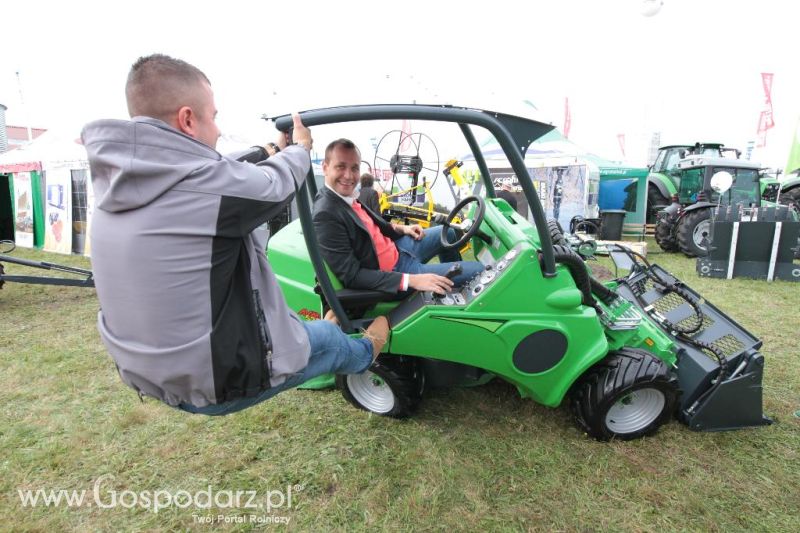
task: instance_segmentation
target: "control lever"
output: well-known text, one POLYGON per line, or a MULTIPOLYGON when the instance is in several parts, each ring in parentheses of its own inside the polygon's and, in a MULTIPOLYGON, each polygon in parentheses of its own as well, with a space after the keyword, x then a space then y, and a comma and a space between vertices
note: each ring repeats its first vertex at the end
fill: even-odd
MULTIPOLYGON (((452 280, 455 277, 463 273, 463 268, 460 262, 458 262, 451 265, 448 270, 445 274, 445 277, 452 280)), ((447 297, 447 293, 443 294, 433 293, 433 297, 435 301, 440 301, 444 298, 447 297)))
POLYGON ((463 268, 460 262, 457 262, 450 266, 450 267, 444 276, 451 280, 455 277, 463 273, 463 268))

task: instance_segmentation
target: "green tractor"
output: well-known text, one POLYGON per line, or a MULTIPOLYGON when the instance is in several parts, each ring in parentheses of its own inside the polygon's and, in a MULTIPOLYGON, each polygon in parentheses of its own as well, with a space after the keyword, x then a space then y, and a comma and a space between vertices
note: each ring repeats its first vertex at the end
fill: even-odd
POLYGON ((772 178, 765 180, 762 189, 762 198, 766 201, 794 207, 796 211, 800 212, 800 171, 790 176, 786 177, 780 182, 777 178, 772 178))
POLYGON ((677 172, 680 177, 679 187, 671 205, 659 212, 655 232, 656 241, 663 250, 669 252, 679 251, 690 257, 707 255, 710 243, 711 220, 713 209, 719 205, 740 205, 744 207, 757 207, 770 204, 762 200, 761 195, 762 179, 766 176, 759 164, 750 161, 702 155, 692 155, 678 162, 677 172), (711 186, 712 177, 721 172, 729 173, 733 180, 732 187, 722 194, 715 192, 711 186))
POLYGON ((682 173, 678 166, 680 161, 692 155, 699 155, 719 157, 727 157, 738 159, 741 154, 739 150, 725 147, 721 144, 715 143, 697 143, 693 145, 671 145, 661 147, 648 175, 647 202, 647 224, 657 223, 658 213, 669 206, 672 202, 672 198, 677 194, 680 187, 682 173))
MULTIPOLYGON (((320 253, 311 217, 311 203, 317 191, 311 175, 295 195, 300 216, 270 239, 268 256, 289 304, 302 318, 318 318, 328 307, 334 311, 344 331, 357 336, 378 315, 387 315, 393 330, 381 356, 366 373, 336 377, 345 399, 357 407, 375 414, 401 418, 414 414, 427 387, 485 383, 495 377, 511 383, 521 396, 553 408, 568 402, 580 429, 597 440, 632 439, 653 434, 674 416, 694 430, 723 430, 770 424, 762 412, 762 379, 764 364, 760 341, 669 273, 622 247, 612 255, 628 275, 606 283, 595 280, 583 257, 566 245, 553 244, 545 215, 532 180, 519 180, 533 214, 533 224, 498 197, 474 130, 479 127, 495 136, 517 176, 529 176, 523 157, 532 142, 552 129, 549 125, 515 116, 469 108, 416 105, 371 105, 312 110, 299 114, 318 140, 325 138, 325 126, 335 125, 331 138, 341 137, 346 123, 409 119, 451 128, 451 133, 461 133, 480 171, 485 196, 469 196, 453 207, 444 223, 457 229, 457 240, 442 244, 459 249, 469 242, 475 256, 486 268, 464 286, 444 295, 415 292, 398 301, 381 292, 345 289, 328 271, 320 253)), ((287 132, 293 124, 290 115, 274 118, 277 128, 287 132)))

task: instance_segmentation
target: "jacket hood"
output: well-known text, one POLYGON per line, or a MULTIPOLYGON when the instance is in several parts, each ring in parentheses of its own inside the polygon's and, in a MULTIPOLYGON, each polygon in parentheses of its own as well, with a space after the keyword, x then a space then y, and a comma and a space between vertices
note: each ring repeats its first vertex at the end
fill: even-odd
POLYGON ((130 121, 107 119, 89 123, 83 129, 81 137, 88 154, 97 208, 111 212, 120 212, 148 205, 183 179, 209 163, 222 159, 221 155, 213 149, 194 139, 185 135, 159 120, 147 117, 136 117, 130 121))

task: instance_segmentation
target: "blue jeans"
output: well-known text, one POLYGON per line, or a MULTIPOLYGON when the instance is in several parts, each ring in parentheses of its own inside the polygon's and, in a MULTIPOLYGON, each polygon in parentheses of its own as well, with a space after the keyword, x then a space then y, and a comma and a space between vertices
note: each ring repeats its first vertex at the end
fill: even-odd
POLYGON ((202 414, 214 416, 230 414, 252 406, 269 399, 281 392, 298 386, 308 380, 323 374, 353 374, 365 372, 371 365, 373 353, 372 343, 366 338, 354 339, 344 334, 340 328, 331 322, 323 320, 302 323, 308 335, 311 349, 307 366, 300 372, 288 377, 284 383, 261 392, 258 396, 237 399, 222 403, 199 407, 189 404, 180 404, 178 408, 191 413, 202 414))
MULTIPOLYGON (((454 262, 460 262, 463 273, 452 278, 456 287, 464 284, 477 274, 485 269, 484 265, 477 261, 462 261, 458 249, 443 250, 441 243, 441 233, 444 226, 434 226, 425 230, 423 238, 419 241, 408 235, 402 237, 395 242, 399 252, 398 261, 393 270, 399 272, 412 274, 431 273, 445 275, 454 262), (436 264, 427 264, 427 261, 438 255, 440 263, 436 264)), ((448 228, 448 242, 455 242, 455 230, 448 228)))

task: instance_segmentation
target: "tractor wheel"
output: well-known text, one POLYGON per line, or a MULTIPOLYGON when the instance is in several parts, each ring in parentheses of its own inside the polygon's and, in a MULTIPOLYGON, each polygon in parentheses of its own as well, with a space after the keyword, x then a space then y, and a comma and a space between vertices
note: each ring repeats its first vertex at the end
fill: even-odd
POLYGON ((706 208, 694 210, 688 213, 679 221, 677 231, 677 241, 680 251, 689 257, 693 257, 697 256, 702 257, 708 255, 710 244, 711 218, 711 209, 706 208))
POLYGON ((664 252, 678 252, 678 243, 673 231, 674 229, 674 219, 663 215, 658 221, 655 228, 655 240, 664 252))
POLYGON ((655 185, 648 185, 647 204, 647 223, 655 223, 657 220, 657 213, 663 209, 670 205, 670 200, 661 193, 655 185))
POLYGON ((386 355, 381 355, 368 370, 360 374, 336 375, 336 386, 341 389, 343 397, 356 407, 379 415, 397 418, 409 417, 416 409, 420 402, 424 385, 424 378, 421 368, 413 357, 386 355))
POLYGON ((669 420, 675 408, 679 395, 677 380, 665 363, 647 351, 631 348, 623 348, 616 352, 611 352, 608 357, 585 373, 571 391, 571 407, 580 428, 597 440, 606 441, 612 439, 629 440, 653 434, 669 420))
POLYGON ((567 242, 563 235, 563 230, 560 224, 557 220, 553 219, 548 219, 547 224, 552 243, 554 245, 563 245, 567 244, 567 242))
POLYGON ((796 210, 800 213, 800 187, 795 187, 781 194, 779 200, 780 204, 790 206, 794 206, 796 210))

